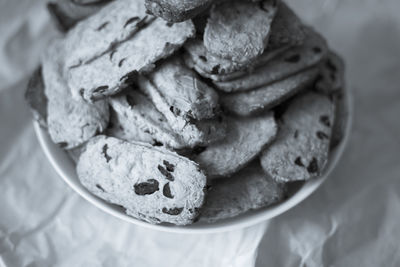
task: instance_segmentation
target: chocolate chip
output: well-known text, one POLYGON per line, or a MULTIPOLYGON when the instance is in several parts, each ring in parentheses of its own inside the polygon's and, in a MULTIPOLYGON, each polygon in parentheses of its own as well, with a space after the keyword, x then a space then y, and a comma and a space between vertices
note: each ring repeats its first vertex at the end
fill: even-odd
POLYGON ((313 47, 313 52, 318 54, 322 52, 322 49, 319 47, 313 47))
POLYGON ((149 195, 154 193, 159 190, 159 183, 157 180, 153 179, 150 179, 145 182, 144 182, 137 184, 134 185, 134 190, 137 195, 141 195, 141 196, 145 195, 149 195))
POLYGON ((297 139, 298 137, 298 130, 295 130, 294 134, 294 138, 297 139))
POLYGON ((150 134, 150 130, 149 129, 145 129, 144 132, 148 134, 150 134))
POLYGON ((198 146, 194 148, 193 149, 193 154, 198 155, 200 154, 208 148, 204 146, 198 146))
POLYGON ((174 172, 175 166, 167 161, 165 160, 163 160, 163 163, 166 167, 167 171, 172 172, 174 172))
POLYGON ((199 59, 200 59, 205 62, 207 62, 207 58, 205 56, 201 55, 200 54, 199 59))
POLYGON ((124 64, 122 63, 127 59, 125 58, 124 58, 120 60, 118 64, 118 67, 120 67, 124 64))
POLYGON ((294 162, 295 164, 301 167, 304 167, 304 164, 302 162, 301 157, 297 157, 294 162))
POLYGON ((100 86, 96 88, 93 92, 96 93, 102 93, 108 89, 110 87, 106 85, 102 86, 100 86))
POLYGON ((172 27, 174 23, 170 22, 167 22, 166 25, 168 27, 172 27))
POLYGON ((168 198, 172 199, 174 197, 171 192, 169 183, 168 183, 164 185, 163 190, 163 195, 168 198))
POLYGON ((170 111, 176 115, 179 116, 181 114, 181 110, 175 107, 171 106, 170 107, 170 111))
POLYGON ((126 96, 126 100, 131 107, 134 107, 136 104, 134 99, 131 95, 127 94, 126 96))
POLYGON ((211 74, 218 74, 220 67, 219 63, 218 65, 215 65, 212 69, 211 74))
POLYGON ((64 148, 68 146, 68 143, 66 142, 60 142, 56 144, 61 148, 64 148))
POLYGON ((307 168, 307 171, 310 173, 314 173, 318 172, 318 163, 316 158, 314 157, 313 157, 307 168))
POLYGON ((323 116, 320 116, 320 122, 326 126, 327 127, 331 127, 331 122, 330 124, 329 116, 325 115, 321 115, 323 116))
POLYGON ((317 137, 322 140, 325 139, 329 139, 329 136, 325 133, 321 131, 317 131, 316 134, 317 137))
POLYGON ((84 94, 84 88, 81 88, 79 91, 80 96, 83 98, 84 94))
POLYGON ((189 212, 191 213, 198 214, 199 212, 199 208, 197 208, 191 209, 190 207, 189 212))
POLYGON ((154 139, 153 140, 153 144, 151 145, 158 147, 162 146, 164 145, 160 142, 154 139))
POLYGON ((109 25, 109 22, 108 21, 104 23, 99 26, 96 30, 96 31, 100 31, 106 27, 108 23, 109 25))
POLYGON ((106 158, 106 162, 108 163, 112 158, 107 154, 108 146, 109 145, 105 144, 102 149, 102 152, 105 158, 106 158))
POLYGON ((130 24, 140 19, 140 18, 136 16, 128 19, 123 27, 124 28, 130 24))
POLYGON ((101 190, 101 191, 106 192, 102 186, 98 184, 96 184, 96 187, 101 190))
POLYGON ((181 212, 182 214, 183 208, 174 208, 168 209, 164 207, 162 210, 163 213, 170 215, 176 216, 180 214, 181 212))
POLYGON ((172 174, 166 170, 163 166, 159 165, 158 164, 158 169, 163 176, 165 176, 165 178, 171 181, 174 181, 174 178, 172 174))
POLYGON ((299 54, 294 54, 296 55, 293 55, 284 59, 284 61, 291 63, 296 63, 300 61, 301 57, 299 54))

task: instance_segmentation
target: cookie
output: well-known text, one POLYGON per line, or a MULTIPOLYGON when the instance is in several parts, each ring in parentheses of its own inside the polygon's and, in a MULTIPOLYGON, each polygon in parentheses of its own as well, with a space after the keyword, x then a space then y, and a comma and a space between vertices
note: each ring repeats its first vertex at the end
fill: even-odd
POLYGON ((275 182, 271 177, 264 173, 258 162, 252 162, 252 163, 228 179, 220 179, 211 184, 210 188, 207 193, 205 204, 201 209, 199 221, 210 223, 221 220, 234 217, 249 211, 269 206, 283 200, 285 191, 283 184, 275 182))
POLYGON ((68 55, 65 63, 67 68, 82 65, 94 60, 108 52, 113 50, 121 43, 131 38, 139 31, 154 20, 154 17, 148 15, 144 6, 144 0, 119 0, 114 1, 107 5, 95 14, 80 22, 72 29, 67 33, 66 38, 65 45, 68 55))
POLYGON ((306 35, 306 30, 301 21, 287 5, 280 1, 278 3, 278 10, 271 26, 271 31, 269 37, 268 45, 264 53, 251 62, 241 63, 219 57, 207 51, 201 38, 198 38, 188 41, 184 46, 186 53, 184 58, 186 63, 197 71, 201 75, 216 81, 226 81, 247 75, 255 68, 264 65, 270 60, 285 51, 294 46, 298 46, 304 43, 306 35))
POLYGON ((217 56, 236 62, 249 62, 253 60, 257 57, 262 54, 268 42, 272 21, 277 11, 277 4, 275 0, 264 0, 258 3, 243 1, 227 2, 219 5, 215 5, 211 10, 207 25, 205 29, 204 38, 204 45, 209 52, 217 56))
POLYGON ((287 182, 303 180, 308 180, 321 174, 328 160, 329 147, 332 131, 332 126, 334 119, 334 104, 327 96, 312 92, 308 92, 293 99, 288 105, 287 109, 280 119, 280 123, 279 132, 274 143, 264 150, 260 157, 261 164, 264 170, 274 179, 281 182, 287 182))
MULTIPOLYGON (((223 120, 215 119, 216 118, 208 119, 198 120, 191 118, 189 110, 186 114, 181 102, 175 102, 175 105, 172 104, 172 99, 174 94, 173 89, 180 89, 175 86, 169 87, 172 84, 163 84, 164 80, 160 77, 157 77, 156 82, 161 88, 158 88, 149 80, 142 76, 139 76, 139 87, 151 100, 160 113, 162 113, 175 133, 181 138, 187 147, 194 147, 200 145, 205 145, 224 138, 226 129, 223 120)), ((203 108, 208 109, 207 113, 213 111, 217 104, 215 95, 209 91, 208 96, 203 100, 207 101, 210 99, 214 98, 212 108, 209 109, 210 105, 202 101, 201 104, 203 108)), ((190 88, 186 87, 181 87, 182 91, 186 90, 189 93, 190 88)), ((181 92, 181 100, 185 101, 183 92, 181 92)), ((196 100, 193 98, 190 100, 189 97, 185 99, 189 101, 196 100)), ((173 79, 175 77, 169 77, 169 79, 173 79)), ((192 85, 195 80, 192 79, 192 85)), ((198 85, 201 86, 199 81, 198 85)), ((179 100, 177 97, 175 100, 179 100)))
POLYGON ((196 163, 167 150, 150 146, 143 143, 130 143, 110 137, 100 136, 92 139, 86 146, 85 151, 81 154, 77 166, 77 171, 80 182, 91 192, 97 196, 111 203, 123 206, 127 214, 136 218, 155 224, 165 222, 180 225, 184 225, 192 223, 198 215, 198 209, 202 206, 204 199, 204 189, 207 179, 196 163))
POLYGON ((282 46, 272 50, 268 49, 261 55, 252 62, 237 62, 219 57, 216 56, 207 51, 201 39, 196 38, 185 43, 184 47, 186 52, 184 56, 185 62, 188 66, 195 69, 201 76, 217 81, 226 81, 241 77, 247 74, 246 69, 252 69, 265 64, 273 58, 290 48, 289 46, 282 46))
POLYGON ((166 119, 144 95, 132 88, 128 88, 125 92, 125 94, 120 94, 109 99, 110 104, 115 113, 115 125, 112 127, 118 127, 122 132, 122 133, 115 130, 110 134, 129 141, 137 141, 148 142, 151 136, 152 144, 162 144, 170 148, 179 149, 185 147, 184 143, 180 138, 171 128, 166 119), (140 135, 133 135, 140 133, 140 135))
POLYGON ((246 116, 270 109, 287 99, 308 86, 311 86, 318 73, 318 68, 312 68, 289 77, 280 81, 248 91, 233 93, 229 93, 221 94, 220 99, 222 107, 227 111, 240 116, 246 116))
POLYGON ((215 90, 206 84, 197 77, 196 73, 186 67, 180 59, 176 57, 168 60, 148 75, 146 76, 152 83, 162 97, 165 104, 171 109, 173 109, 176 115, 187 121, 192 119, 196 120, 209 119, 215 116, 219 109, 218 102, 218 95, 215 90))
POLYGON ((268 62, 263 66, 258 68, 253 72, 238 79, 224 82, 214 82, 217 88, 223 91, 228 92, 244 91, 253 89, 262 86, 267 85, 285 78, 304 70, 315 66, 325 58, 327 54, 327 48, 326 41, 317 33, 309 29, 307 37, 303 45, 295 47, 286 51, 282 54, 268 62))
POLYGON ((107 4, 112 0, 106 0, 96 1, 88 3, 80 3, 75 0, 59 0, 55 2, 51 2, 47 4, 47 8, 52 19, 58 29, 63 32, 66 32, 74 26, 78 22, 96 13, 107 4))
POLYGON ((64 49, 62 40, 57 39, 47 49, 42 61, 42 72, 45 89, 45 94, 48 100, 47 109, 47 123, 50 136, 53 142, 66 149, 70 149, 82 144, 94 136, 102 132, 106 129, 109 119, 109 111, 107 101, 100 101, 90 104, 80 100, 75 100, 72 96, 70 91, 62 74, 63 66, 64 49))
POLYGON ((199 163, 209 178, 214 178, 225 177, 230 175, 241 169, 257 156, 266 146, 272 142, 277 132, 277 128, 272 111, 261 115, 247 118, 228 117, 227 122, 228 125, 226 138, 220 141, 202 149, 193 156, 194 160, 199 163))
POLYGON ((113 50, 99 57, 87 64, 68 69, 69 79, 69 85, 75 97, 82 97, 87 100, 90 101, 114 94, 122 89, 127 81, 137 73, 148 72, 153 68, 155 62, 170 55, 181 46, 186 40, 194 35, 194 27, 192 22, 188 21, 171 25, 160 19, 157 19, 144 29, 138 32, 135 36, 119 45, 113 50))
POLYGON ((306 38, 307 32, 301 20, 297 16, 283 1, 278 1, 278 10, 274 19, 271 26, 271 32, 268 44, 268 49, 275 49, 284 46, 297 46, 303 44, 306 38))
POLYGON ((47 128, 47 98, 44 92, 44 85, 42 75, 42 71, 39 67, 32 75, 29 80, 25 94, 25 99, 29 106, 33 115, 34 119, 43 127, 47 128))
POLYGON ((211 3, 216 2, 215 0, 198 0, 186 1, 164 0, 146 0, 145 4, 147 9, 149 13, 162 18, 170 22, 181 22, 193 18, 208 8, 211 3))
MULTIPOLYGON (((113 137, 126 141, 130 142, 131 141, 147 143, 156 146, 163 146, 164 144, 159 141, 157 141, 151 133, 143 127, 143 128, 139 127, 140 124, 136 123, 133 123, 128 120, 128 116, 124 114, 117 114, 112 107, 110 110, 110 121, 108 127, 104 133, 106 136, 113 137)), ((126 112, 132 112, 131 110, 126 112)))

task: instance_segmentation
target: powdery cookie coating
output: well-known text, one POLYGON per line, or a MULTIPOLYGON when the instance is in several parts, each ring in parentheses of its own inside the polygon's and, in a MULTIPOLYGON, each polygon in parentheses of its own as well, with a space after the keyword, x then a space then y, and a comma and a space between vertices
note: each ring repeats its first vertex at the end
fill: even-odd
POLYGON ((43 127, 47 128, 47 98, 44 91, 44 84, 42 76, 42 69, 38 68, 32 75, 28 83, 25 94, 25 99, 29 106, 33 115, 34 119, 43 127))
POLYGON ((223 58, 238 62, 249 62, 261 54, 262 54, 268 42, 268 38, 270 33, 271 24, 277 10, 277 3, 273 0, 265 0, 259 3, 254 3, 243 1, 227 2, 219 5, 215 5, 211 10, 207 25, 205 29, 204 37, 204 45, 210 53, 223 58))
POLYGON ((152 144, 162 144, 168 147, 179 149, 184 148, 185 144, 180 138, 171 128, 166 119, 155 107, 147 97, 132 88, 128 88, 125 94, 121 94, 110 98, 110 103, 117 119, 114 126, 119 128, 123 132, 111 132, 118 137, 131 141, 148 141, 151 135, 152 140, 152 144), (139 133, 141 134, 134 137, 134 135, 139 133))
POLYGON ((194 17, 206 9, 212 3, 221 0, 189 0, 191 1, 183 0, 146 0, 145 4, 147 9, 149 13, 162 18, 168 21, 173 22, 181 22, 190 19, 194 17))
POLYGON ((209 178, 214 178, 225 177, 230 175, 241 169, 257 156, 265 147, 273 141, 277 133, 277 125, 274 119, 272 111, 258 116, 243 118, 239 118, 229 117, 227 120, 228 126, 226 138, 205 148, 201 152, 194 156, 194 160, 198 162, 209 178))
POLYGON ((218 111, 218 95, 215 90, 200 80, 194 72, 185 66, 179 58, 175 57, 165 62, 147 76, 147 77, 162 96, 165 103, 171 107, 176 115, 181 117, 186 120, 193 119, 197 120, 208 119, 214 117, 218 111))
POLYGON ((272 50, 267 48, 264 53, 251 62, 237 62, 216 56, 209 52, 208 52, 201 39, 194 39, 185 43, 184 47, 186 52, 184 56, 185 62, 190 67, 195 69, 201 76, 217 81, 225 81, 237 78, 247 74, 246 69, 251 69, 265 64, 270 60, 287 50, 291 46, 282 46, 272 50))
POLYGON ((65 63, 67 68, 87 63, 102 55, 120 43, 129 39, 146 25, 152 22, 155 18, 148 15, 144 6, 144 0, 119 0, 114 1, 107 5, 95 14, 80 22, 72 29, 67 33, 66 38, 65 45, 68 56, 65 63))
POLYGON ((285 191, 284 185, 275 181, 263 171, 258 162, 254 162, 249 165, 228 179, 223 179, 215 181, 209 188, 204 206, 201 208, 199 221, 209 222, 209 223, 224 219, 235 217, 248 211, 257 209, 269 206, 283 200, 285 191))
POLYGON ((55 24, 60 31, 66 32, 74 26, 78 22, 96 13, 107 4, 112 0, 105 0, 97 1, 90 3, 81 4, 76 1, 72 0, 59 0, 55 2, 51 2, 47 4, 47 8, 55 24))
MULTIPOLYGON (((151 100, 160 113, 162 113, 175 133, 180 136, 181 139, 187 147, 194 147, 200 145, 205 145, 224 138, 226 133, 226 126, 224 120, 219 120, 215 118, 200 120, 196 120, 185 115, 180 108, 180 106, 170 104, 163 94, 168 90, 167 84, 161 85, 160 89, 156 87, 153 83, 141 75, 139 78, 139 87, 151 100)), ((202 106, 205 106, 204 102, 202 106)))
POLYGON ((62 40, 58 39, 53 42, 48 48, 42 60, 42 71, 45 88, 45 94, 48 100, 47 111, 47 123, 50 136, 53 142, 64 148, 69 149, 80 145, 96 135, 103 132, 106 128, 109 120, 109 111, 107 101, 98 101, 92 104, 79 100, 75 100, 72 96, 64 78, 62 75, 64 50, 62 40))
POLYGON ((273 58, 292 47, 302 45, 305 39, 307 31, 301 21, 287 5, 279 0, 277 13, 271 25, 271 32, 269 36, 269 41, 264 53, 251 62, 247 62, 241 63, 219 57, 209 52, 204 45, 202 40, 198 38, 187 42, 184 46, 186 53, 184 58, 186 63, 197 71, 201 75, 216 81, 226 81, 247 75, 255 68, 263 65, 273 58))
POLYGON ((198 209, 202 206, 204 198, 204 189, 207 179, 196 163, 167 150, 163 149, 158 149, 142 143, 130 143, 110 137, 100 136, 92 139, 87 145, 85 150, 81 155, 77 165, 77 171, 80 181, 90 192, 107 201, 125 207, 127 215, 155 224, 166 222, 181 225, 191 224, 198 214, 198 209))
POLYGON ((97 58, 89 63, 68 69, 69 84, 75 97, 82 97, 89 101, 114 94, 123 88, 127 80, 139 72, 148 72, 154 68, 154 63, 159 60, 167 57, 183 45, 186 40, 194 35, 195 31, 193 23, 188 21, 171 25, 160 19, 157 19, 144 29, 135 34, 132 38, 120 44, 114 49, 97 58))
POLYGON ((224 82, 214 82, 218 89, 226 92, 247 91, 262 86, 267 85, 290 76, 304 70, 315 66, 323 60, 326 56, 328 51, 326 41, 317 33, 310 29, 309 29, 307 37, 303 45, 295 47, 286 51, 265 64, 265 65, 258 68, 253 72, 238 79, 224 82))
POLYGON ((149 130, 148 132, 145 127, 141 128, 139 123, 129 121, 129 117, 126 115, 116 113, 112 107, 110 110, 110 121, 108 127, 105 132, 105 136, 106 135, 110 137, 114 137, 122 140, 130 142, 130 141, 147 143, 156 146, 164 146, 161 142, 156 140, 149 130))
POLYGON ((277 181, 284 182, 303 180, 307 180, 320 175, 324 169, 328 159, 329 146, 332 130, 332 124, 334 120, 334 104, 327 96, 310 92, 293 99, 282 116, 279 132, 274 143, 263 151, 260 157, 261 164, 263 168, 271 177, 277 181))
POLYGON ((222 106, 225 110, 241 116, 246 116, 257 113, 263 110, 271 109, 282 102, 308 86, 310 86, 315 79, 318 73, 318 68, 313 68, 299 73, 277 82, 248 91, 233 93, 222 93, 220 97, 222 106))

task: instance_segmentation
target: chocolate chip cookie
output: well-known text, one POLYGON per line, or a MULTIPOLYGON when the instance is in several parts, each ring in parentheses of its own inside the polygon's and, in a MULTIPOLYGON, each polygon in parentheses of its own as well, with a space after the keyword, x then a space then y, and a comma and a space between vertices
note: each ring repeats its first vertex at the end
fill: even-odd
POLYGON ((261 164, 263 168, 271 177, 277 181, 284 182, 303 180, 308 180, 314 177, 321 175, 328 160, 329 147, 332 131, 332 126, 334 119, 334 103, 327 96, 311 92, 308 92, 293 99, 281 117, 279 130, 276 141, 264 150, 260 157, 261 164))
POLYGON ((80 181, 90 192, 110 202, 125 207, 127 215, 155 224, 166 222, 181 225, 191 224, 198 214, 198 209, 202 206, 204 198, 204 189, 206 182, 206 177, 196 163, 167 150, 150 146, 143 143, 130 143, 110 137, 98 136, 89 141, 79 159, 77 166, 77 171, 80 181))

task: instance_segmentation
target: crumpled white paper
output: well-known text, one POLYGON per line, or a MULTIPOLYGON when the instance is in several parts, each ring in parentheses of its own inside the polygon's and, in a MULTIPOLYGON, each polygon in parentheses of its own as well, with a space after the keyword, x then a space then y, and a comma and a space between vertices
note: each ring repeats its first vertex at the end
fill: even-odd
POLYGON ((396 0, 364 0, 340 1, 294 0, 288 1, 306 21, 310 22, 327 37, 332 47, 346 57, 349 86, 353 90, 355 106, 353 133, 348 147, 339 165, 324 185, 313 195, 297 207, 271 221, 243 230, 211 235, 186 235, 157 232, 123 222, 99 210, 78 196, 59 178, 43 154, 34 135, 29 112, 23 100, 23 95, 27 74, 32 71, 46 42, 54 33, 42 4, 46 1, 2 0, 0 7, 0 266, 24 267, 73 266, 255 266, 291 266, 400 266, 400 118, 399 58, 400 40, 400 2, 396 0), (257 261, 255 258, 260 239, 257 261))

